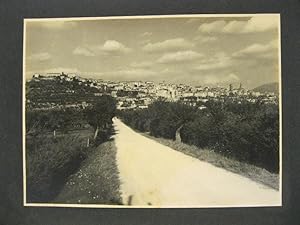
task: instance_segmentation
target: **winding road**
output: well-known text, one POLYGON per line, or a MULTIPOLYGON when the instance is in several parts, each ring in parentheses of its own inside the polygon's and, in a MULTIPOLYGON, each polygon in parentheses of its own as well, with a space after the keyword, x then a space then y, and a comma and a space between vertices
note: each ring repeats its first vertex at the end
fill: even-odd
POLYGON ((118 119, 114 117, 114 125, 116 132, 114 137, 117 148, 117 162, 120 175, 122 200, 125 205, 140 206, 144 206, 151 205, 157 207, 194 207, 237 206, 277 206, 281 204, 280 192, 241 176, 227 171, 179 152, 145 137, 131 129, 118 119))

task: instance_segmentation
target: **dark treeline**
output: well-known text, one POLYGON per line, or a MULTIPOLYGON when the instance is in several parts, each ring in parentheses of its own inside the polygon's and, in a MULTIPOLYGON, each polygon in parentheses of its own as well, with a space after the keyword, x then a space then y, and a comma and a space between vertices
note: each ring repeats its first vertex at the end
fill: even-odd
POLYGON ((58 109, 48 110, 37 110, 39 111, 26 110, 26 136, 35 136, 48 134, 50 132, 57 131, 64 134, 68 133, 68 131, 73 130, 83 129, 92 126, 95 132, 94 139, 99 138, 99 131, 106 132, 111 126, 112 122, 112 118, 114 117, 116 109, 116 103, 115 99, 107 95, 99 96, 97 100, 92 106, 85 109, 69 108, 58 109))
POLYGON ((203 148, 207 148, 226 156, 264 168, 272 172, 278 173, 279 169, 279 116, 278 105, 268 104, 264 104, 260 102, 252 103, 247 101, 243 101, 238 103, 230 100, 223 102, 209 101, 205 103, 206 109, 200 110, 194 107, 178 102, 168 102, 160 100, 150 105, 148 109, 122 111, 118 113, 124 122, 135 129, 144 132, 149 132, 152 136, 165 138, 174 140, 180 138, 182 142, 203 148))
POLYGON ((84 128, 84 125, 87 125, 87 121, 84 114, 85 112, 81 109, 75 109, 67 108, 69 109, 64 109, 56 110, 58 109, 50 110, 46 110, 34 111, 26 110, 26 135, 35 136, 58 130, 63 133, 76 128, 84 128))
POLYGON ((80 164, 96 146, 108 140, 112 133, 112 119, 115 115, 116 105, 115 100, 109 96, 101 96, 93 106, 83 110, 75 109, 50 110, 44 111, 26 111, 26 162, 27 184, 27 201, 32 202, 43 202, 53 200, 70 175, 76 171, 80 166, 80 164))

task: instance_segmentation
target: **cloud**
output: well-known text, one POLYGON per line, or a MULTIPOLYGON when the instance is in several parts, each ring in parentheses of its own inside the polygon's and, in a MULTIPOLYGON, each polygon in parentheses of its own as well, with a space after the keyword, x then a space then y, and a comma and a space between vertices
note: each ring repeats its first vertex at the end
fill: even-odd
POLYGON ((160 57, 157 62, 160 63, 172 63, 183 62, 192 61, 200 58, 204 56, 203 55, 199 53, 189 50, 187 51, 180 51, 172 53, 167 53, 160 57))
POLYGON ((144 51, 149 52, 155 52, 168 51, 172 51, 181 50, 193 47, 195 45, 191 43, 182 38, 175 38, 177 39, 172 39, 166 40, 161 42, 151 43, 146 44, 143 48, 144 51))
POLYGON ((228 74, 221 74, 217 75, 213 74, 204 75, 201 79, 202 83, 207 85, 212 84, 219 84, 234 83, 240 81, 240 79, 236 74, 232 73, 228 74))
POLYGON ((201 32, 206 33, 221 32, 224 27, 226 24, 227 23, 223 20, 220 20, 216 21, 208 23, 201 24, 198 29, 201 32))
POLYGON ((197 36, 193 39, 200 42, 201 43, 205 43, 214 42, 218 40, 217 37, 211 36, 206 36, 201 35, 197 36))
POLYGON ((248 22, 246 21, 232 21, 228 22, 222 29, 222 32, 227 33, 245 33, 245 29, 247 26, 248 22))
POLYGON ((47 52, 41 52, 43 53, 38 53, 30 55, 28 59, 31 60, 36 61, 40 61, 40 62, 49 60, 53 57, 47 52))
POLYGON ((252 32, 261 32, 265 31, 274 30, 278 27, 278 21, 279 23, 278 17, 268 16, 259 16, 255 17, 252 17, 248 22, 246 26, 243 30, 243 32, 247 33, 252 32))
POLYGON ((275 30, 278 26, 278 17, 270 16, 255 16, 248 19, 250 20, 244 21, 239 21, 235 20, 227 22, 223 20, 218 20, 213 22, 201 24, 198 29, 200 32, 207 33, 242 33, 263 32, 273 30, 275 30))
POLYGON ((260 58, 258 57, 265 58, 274 58, 277 56, 278 44, 278 40, 273 40, 266 44, 255 43, 250 45, 245 48, 233 53, 233 57, 240 58, 244 58, 255 57, 260 58))
POLYGON ((92 51, 85 47, 77 46, 79 47, 77 47, 73 50, 73 54, 77 55, 90 56, 95 56, 95 55, 92 51))
POLYGON ((229 67, 233 65, 233 60, 229 56, 222 52, 216 54, 212 57, 203 59, 203 60, 199 62, 199 66, 198 64, 194 69, 200 71, 215 70, 224 69, 229 67))
POLYGON ((152 41, 149 39, 144 39, 146 40, 142 40, 138 42, 140 45, 144 45, 149 43, 152 41))
POLYGON ((140 68, 148 68, 152 66, 154 64, 151 62, 147 61, 144 61, 140 62, 135 62, 131 63, 130 67, 131 65, 131 67, 140 68))
POLYGON ((102 46, 98 46, 98 49, 107 54, 121 54, 128 53, 132 50, 121 43, 115 40, 107 40, 102 46))
POLYGON ((99 54, 112 55, 118 55, 128 53, 132 50, 121 43, 117 41, 113 40, 107 40, 101 45, 92 45, 83 47, 81 46, 76 47, 73 51, 73 54, 77 55, 90 56, 94 56, 99 54))
POLYGON ((151 36, 152 34, 152 32, 145 32, 141 34, 142 37, 151 36))

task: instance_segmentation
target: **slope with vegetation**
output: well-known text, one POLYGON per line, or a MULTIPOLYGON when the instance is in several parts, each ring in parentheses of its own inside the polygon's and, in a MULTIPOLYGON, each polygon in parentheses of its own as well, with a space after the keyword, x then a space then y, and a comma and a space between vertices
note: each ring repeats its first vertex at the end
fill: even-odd
MULTIPOLYGON (((108 141, 113 131, 112 126, 112 118, 114 117, 116 108, 115 100, 109 96, 102 96, 97 98, 93 105, 85 109, 61 109, 32 111, 27 108, 26 115, 26 163, 27 185, 27 202, 51 202, 59 193, 67 181, 69 176, 75 173, 81 167, 81 163, 93 155, 95 151, 101 151, 101 148, 96 148, 101 144, 108 141)), ((118 186, 118 181, 115 177, 111 182, 118 186)), ((114 158, 115 154, 111 150, 110 157, 114 158)), ((107 173, 109 172, 101 170, 97 173, 107 173)))
POLYGON ((278 95, 279 89, 279 84, 276 82, 272 82, 274 83, 269 83, 261 85, 253 89, 253 91, 255 91, 263 93, 269 92, 273 93, 277 93, 278 95))
POLYGON ((119 174, 116 162, 116 156, 117 150, 113 140, 109 140, 96 147, 95 151, 92 152, 86 160, 82 162, 77 172, 71 175, 58 195, 53 202, 58 203, 68 203, 73 204, 77 203, 86 204, 101 204, 118 205, 122 204, 120 189, 119 174))

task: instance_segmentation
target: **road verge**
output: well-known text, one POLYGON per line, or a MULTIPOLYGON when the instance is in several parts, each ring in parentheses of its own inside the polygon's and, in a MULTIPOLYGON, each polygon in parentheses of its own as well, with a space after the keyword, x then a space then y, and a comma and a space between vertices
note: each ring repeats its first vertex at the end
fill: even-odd
POLYGON ((55 203, 87 204, 102 204, 117 205, 121 204, 119 174, 116 163, 116 147, 113 139, 112 139, 99 145, 91 155, 85 160, 80 168, 76 173, 71 176, 62 190, 58 196, 55 200, 55 203))
POLYGON ((213 164, 213 165, 243 176, 249 178, 254 181, 258 182, 274 189, 279 190, 279 175, 270 172, 262 168, 232 159, 228 158, 208 149, 201 149, 195 146, 186 144, 181 142, 171 140, 162 138, 157 138, 152 136, 148 133, 143 133, 136 131, 144 136, 156 141, 175 150, 179 151, 185 154, 206 162, 213 164))

